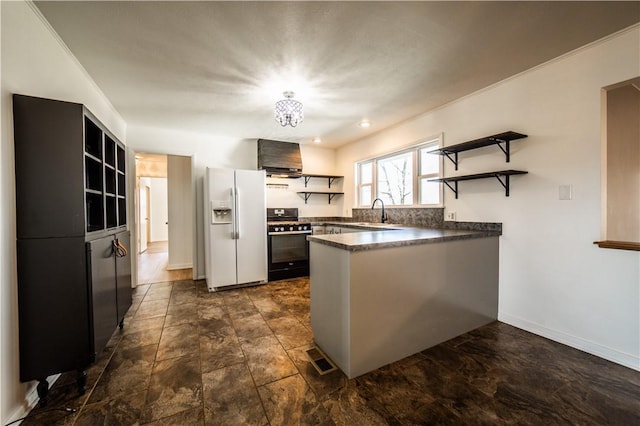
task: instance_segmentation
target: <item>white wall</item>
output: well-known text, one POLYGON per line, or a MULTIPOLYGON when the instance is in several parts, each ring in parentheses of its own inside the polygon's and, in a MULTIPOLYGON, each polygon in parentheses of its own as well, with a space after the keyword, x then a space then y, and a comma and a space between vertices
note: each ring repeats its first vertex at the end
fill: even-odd
MULTIPOLYGON (((267 178, 267 206, 271 208, 284 207, 298 207, 300 217, 320 216, 325 217, 343 216, 342 209, 344 201, 342 196, 335 196, 329 205, 328 196, 320 195, 313 195, 309 197, 306 203, 302 194, 298 194, 299 191, 338 192, 343 192, 343 179, 336 179, 329 188, 327 179, 317 178, 310 178, 305 188, 305 178, 293 179, 267 178), (286 188, 281 186, 286 184, 286 188)), ((335 150, 322 148, 314 145, 300 145, 303 165, 303 173, 308 174, 334 175, 336 161, 335 150)))
POLYGON ((338 171, 345 174, 345 206, 354 206, 353 175, 354 161, 440 132, 444 132, 444 144, 449 145, 508 130, 529 134, 528 138, 512 143, 511 163, 505 163, 504 154, 495 146, 461 154, 457 173, 449 161, 445 159, 445 176, 468 174, 492 170, 515 169, 528 170, 528 175, 512 177, 511 197, 505 197, 503 189, 495 179, 461 182, 459 199, 455 199, 450 190, 445 188, 445 206, 447 211, 455 211, 459 221, 502 222, 499 315, 500 320, 636 369, 640 369, 640 252, 600 249, 592 243, 600 237, 601 87, 640 76, 640 25, 591 45, 498 84, 338 150, 338 171), (573 185, 573 200, 563 202, 558 199, 558 186, 566 184, 573 185))
POLYGON ((167 241, 168 239, 168 203, 167 182, 167 178, 149 178, 150 194, 150 242, 167 241))
POLYGON ((17 291, 15 241, 16 237, 12 99, 11 94, 16 93, 83 103, 121 140, 125 142, 126 124, 82 68, 44 22, 31 5, 23 2, 0 2, 1 18, 1 55, 2 59, 0 173, 0 268, 0 421, 4 424, 25 414, 34 400, 27 400, 27 396, 34 398, 34 383, 21 384, 19 380, 17 291))
POLYGON ((168 269, 178 269, 191 268, 193 264, 193 243, 194 237, 193 227, 194 201, 191 174, 191 158, 183 156, 175 156, 171 155, 167 157, 168 191, 168 197, 169 203, 168 208, 169 230, 168 269))
MULTIPOLYGON (((204 268, 203 195, 203 180, 206 167, 245 169, 257 169, 257 139, 232 139, 216 135, 182 132, 172 130, 137 126, 127 126, 127 144, 136 151, 193 157, 193 175, 195 182, 196 252, 193 258, 197 278, 204 278, 204 268)), ((287 202, 283 207, 299 207, 301 215, 316 216, 322 215, 335 216, 342 212, 343 201, 341 196, 329 206, 322 198, 315 199, 305 206, 304 201, 296 192, 301 184, 304 188, 304 180, 287 179, 283 182, 291 185, 285 192, 274 195, 274 189, 267 189, 267 202, 270 207, 272 203, 287 202)), ((304 173, 333 174, 335 169, 335 151, 314 146, 302 145, 301 150, 304 173)), ((323 184, 319 179, 311 184, 323 184)), ((275 183, 283 183, 281 178, 275 183)))

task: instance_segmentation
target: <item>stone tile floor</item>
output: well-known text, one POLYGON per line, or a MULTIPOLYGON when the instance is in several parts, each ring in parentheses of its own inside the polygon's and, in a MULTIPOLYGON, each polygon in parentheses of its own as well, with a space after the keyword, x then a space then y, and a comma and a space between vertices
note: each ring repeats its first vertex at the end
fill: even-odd
POLYGON ((271 282, 263 286, 208 294, 204 281, 180 281, 139 286, 134 292, 134 302, 125 321, 125 329, 116 331, 106 349, 88 371, 88 392, 79 397, 75 383, 75 373, 64 373, 52 388, 48 407, 34 409, 23 425, 246 425, 355 425, 512 424, 549 425, 557 424, 640 425, 640 373, 503 324, 498 321, 350 381, 339 371, 320 376, 306 358, 304 350, 313 345, 309 308, 309 282, 308 278, 271 282), (72 414, 58 409, 77 408, 72 414))

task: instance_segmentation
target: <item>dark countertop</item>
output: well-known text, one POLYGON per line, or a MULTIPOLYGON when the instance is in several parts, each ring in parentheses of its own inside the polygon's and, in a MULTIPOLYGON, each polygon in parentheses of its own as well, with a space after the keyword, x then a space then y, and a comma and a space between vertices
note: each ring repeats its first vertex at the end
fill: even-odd
POLYGON ((350 251, 358 251, 423 244, 438 243, 448 241, 501 236, 500 232, 493 231, 459 230, 424 228, 411 227, 395 224, 367 223, 332 222, 320 222, 313 225, 327 225, 365 229, 371 231, 349 233, 312 235, 307 237, 309 241, 327 245, 350 251))

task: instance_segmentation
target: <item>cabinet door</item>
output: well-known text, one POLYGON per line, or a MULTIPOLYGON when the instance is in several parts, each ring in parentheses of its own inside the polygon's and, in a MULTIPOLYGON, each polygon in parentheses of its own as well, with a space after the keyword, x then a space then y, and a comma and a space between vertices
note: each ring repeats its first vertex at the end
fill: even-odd
POLYGON ((92 309, 94 354, 100 353, 110 338, 117 325, 117 304, 116 281, 115 265, 113 245, 113 235, 88 242, 87 247, 89 263, 89 269, 92 309))
POLYGON ((17 240, 18 299, 20 346, 20 380, 24 382, 45 377, 59 372, 85 368, 91 361, 92 353, 90 339, 86 265, 84 238, 50 238, 17 240))
POLYGON ((18 95, 13 96, 14 121, 17 238, 47 238, 83 236, 85 232, 84 209, 84 177, 82 105, 18 95))
POLYGON ((126 254, 122 252, 116 255, 117 306, 117 320, 119 324, 122 321, 132 303, 131 274, 131 263, 130 240, 130 235, 129 231, 119 233, 115 235, 116 239, 126 250, 126 254))

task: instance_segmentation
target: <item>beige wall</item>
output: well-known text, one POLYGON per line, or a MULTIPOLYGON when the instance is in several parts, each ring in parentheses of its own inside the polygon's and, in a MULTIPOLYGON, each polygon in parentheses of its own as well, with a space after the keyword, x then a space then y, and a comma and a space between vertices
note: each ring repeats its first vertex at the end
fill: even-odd
POLYGON ((640 86, 636 87, 630 83, 626 85, 607 91, 607 138, 606 142, 607 168, 606 202, 607 206, 606 240, 633 242, 640 242, 640 86))
POLYGON ((640 73, 640 25, 628 29, 432 111, 339 149, 337 153, 338 172, 345 175, 345 207, 354 207, 353 173, 354 161, 394 149, 442 132, 445 146, 509 130, 525 133, 530 137, 511 143, 511 162, 506 164, 504 155, 496 146, 461 153, 458 172, 448 160, 444 160, 444 175, 451 176, 517 168, 529 172, 525 175, 511 177, 510 197, 505 197, 504 190, 495 179, 460 182, 458 200, 447 187, 444 191, 445 212, 456 212, 458 221, 502 222, 503 230, 500 245, 500 288, 499 319, 508 323, 636 369, 640 370, 640 252, 601 249, 592 243, 600 239, 601 215, 601 89, 610 85, 637 77, 640 73), (565 185, 573 186, 573 199, 559 200, 559 188, 565 185))

